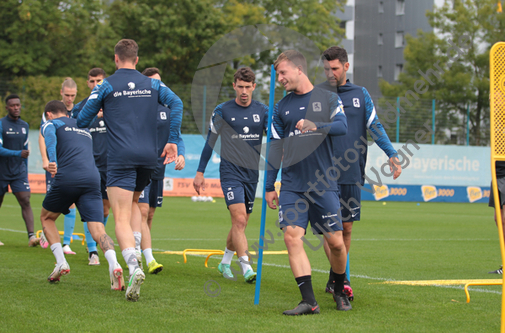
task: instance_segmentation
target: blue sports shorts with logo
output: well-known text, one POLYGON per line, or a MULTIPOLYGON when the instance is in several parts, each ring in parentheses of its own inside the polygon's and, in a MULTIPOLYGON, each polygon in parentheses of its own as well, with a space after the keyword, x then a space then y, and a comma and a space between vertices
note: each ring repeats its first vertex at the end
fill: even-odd
POLYGON ((361 190, 357 185, 353 184, 339 184, 340 199, 341 213, 342 222, 351 222, 360 220, 361 200, 361 190), (346 203, 342 205, 342 201, 346 203))
POLYGON ((25 192, 30 192, 30 188, 29 183, 27 177, 23 177, 25 178, 20 178, 12 180, 0 180, 0 195, 4 195, 8 190, 8 186, 9 184, 12 192, 12 193, 25 192))
POLYGON ((139 198, 139 203, 144 203, 149 204, 149 206, 153 208, 162 207, 163 201, 163 180, 152 180, 150 184, 146 186, 144 190, 141 194, 139 198))
POLYGON ((42 204, 43 208, 51 212, 58 213, 68 214, 70 205, 71 206, 74 202, 81 216, 81 221, 86 222, 103 222, 103 203, 101 194, 98 186, 82 187, 63 186, 59 187, 57 183, 53 183, 42 204))
POLYGON ((154 169, 149 169, 141 167, 133 168, 117 169, 107 169, 107 187, 119 187, 126 190, 131 191, 139 192, 143 191, 145 187, 150 183, 151 175, 154 171, 154 169))
POLYGON ((310 222, 314 234, 320 234, 343 230, 340 214, 340 207, 338 191, 325 191, 321 196, 314 192, 310 192, 310 196, 311 200, 305 196, 303 192, 281 191, 279 198, 279 224, 281 228, 292 226, 298 226, 307 229, 310 222))
POLYGON ((221 185, 225 200, 228 208, 231 204, 241 203, 245 203, 247 215, 248 214, 252 213, 256 191, 257 183, 246 183, 236 180, 222 180, 221 185))

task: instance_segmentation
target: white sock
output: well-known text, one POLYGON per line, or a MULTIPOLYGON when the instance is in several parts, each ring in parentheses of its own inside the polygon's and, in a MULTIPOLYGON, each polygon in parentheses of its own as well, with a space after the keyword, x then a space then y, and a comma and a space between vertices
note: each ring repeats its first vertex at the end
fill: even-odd
POLYGON ((106 251, 104 255, 107 260, 109 264, 109 268, 110 274, 112 274, 115 267, 116 262, 117 264, 117 259, 115 250, 112 250, 110 249, 106 251))
POLYGON ((62 244, 58 242, 51 245, 51 250, 56 259, 58 265, 60 265, 66 261, 62 248, 62 244))
POLYGON ((140 252, 141 250, 141 239, 142 235, 141 232, 133 232, 133 233, 135 240, 135 246, 136 250, 140 252))
POLYGON ((252 268, 250 264, 249 263, 249 257, 247 256, 243 256, 239 258, 239 261, 242 267, 242 272, 244 276, 246 272, 251 269, 252 271, 252 268))
POLYGON ((154 258, 152 254, 152 249, 150 248, 146 249, 144 249, 143 252, 144 256, 146 260, 147 265, 148 264, 153 260, 154 260, 154 258))
POLYGON ((123 257, 128 266, 129 270, 129 274, 132 275, 136 268, 140 267, 139 266, 136 255, 136 251, 135 248, 127 248, 122 251, 122 253, 123 257))
POLYGON ((231 264, 231 262, 233 258, 235 251, 229 250, 229 249, 225 247, 225 252, 222 259, 221 263, 224 264, 231 264))

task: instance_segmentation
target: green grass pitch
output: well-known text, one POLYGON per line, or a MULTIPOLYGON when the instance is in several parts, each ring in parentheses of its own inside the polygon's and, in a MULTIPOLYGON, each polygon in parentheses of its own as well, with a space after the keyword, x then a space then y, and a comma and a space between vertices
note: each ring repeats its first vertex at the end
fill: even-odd
MULTIPOLYGON (((85 247, 75 240, 71 247, 78 255, 66 256, 72 270, 59 284, 51 285, 46 280, 54 265, 54 257, 49 249, 29 248, 20 209, 13 195, 7 194, 0 210, 0 240, 6 244, 0 247, 0 331, 7 332, 291 332, 493 332, 499 331, 501 308, 501 286, 472 287, 471 301, 468 305, 462 287, 410 286, 381 284, 387 280, 480 279, 501 277, 486 273, 498 268, 501 262, 497 231, 493 218, 493 210, 484 204, 424 203, 363 202, 362 221, 354 223, 352 247, 350 253, 351 281, 354 291, 353 310, 347 313, 337 312, 331 295, 324 293, 329 266, 322 249, 314 251, 306 247, 312 266, 315 295, 321 308, 321 314, 316 316, 288 317, 281 315, 284 310, 295 307, 300 300, 300 295, 289 267, 287 255, 265 255, 260 304, 254 305, 254 285, 245 284, 241 275, 237 281, 225 280, 217 271, 219 256, 210 258, 208 268, 204 267, 204 257, 189 256, 185 265, 181 255, 161 254, 157 252, 190 248, 223 249, 230 225, 229 214, 222 198, 215 202, 193 202, 188 198, 165 198, 164 206, 156 211, 152 234, 155 257, 165 268, 160 274, 147 276, 137 303, 126 302, 124 292, 110 291, 107 262, 100 251, 101 266, 89 267, 85 247)), ((246 231, 250 246, 258 241, 261 212, 261 200, 257 200, 246 231)), ((269 210, 266 227, 275 238, 267 250, 285 250, 285 245, 274 224, 278 212, 269 210)), ((43 195, 32 195, 36 230, 41 229, 39 216, 43 195)), ((115 240, 113 218, 107 224, 107 232, 115 240)), ((307 235, 312 247, 320 246, 318 237, 307 235)), ((127 271, 118 246, 116 246, 119 261, 127 271)), ((76 222, 76 232, 82 232, 82 223, 76 222)), ((61 231, 64 220, 61 216, 57 223, 61 231)))

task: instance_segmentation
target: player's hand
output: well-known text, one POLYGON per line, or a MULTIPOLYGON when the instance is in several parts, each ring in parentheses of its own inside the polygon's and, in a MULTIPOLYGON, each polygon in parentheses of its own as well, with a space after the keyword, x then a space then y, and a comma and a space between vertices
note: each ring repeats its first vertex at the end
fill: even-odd
POLYGON ((400 175, 402 171, 402 169, 399 161, 397 157, 393 157, 389 159, 390 170, 392 173, 394 169, 394 173, 393 178, 395 181, 400 175))
POLYGON ((103 109, 99 109, 101 110, 97 113, 97 118, 103 118, 103 109))
POLYGON ((183 155, 180 155, 176 158, 175 163, 175 170, 180 170, 184 169, 185 165, 185 159, 183 155))
POLYGON ((53 178, 57 173, 57 166, 56 162, 50 162, 49 161, 47 170, 51 175, 53 178))
POLYGON ((196 192, 200 195, 200 189, 205 190, 206 185, 204 176, 202 172, 197 172, 195 177, 194 180, 193 185, 196 192))
POLYGON ((21 157, 24 158, 28 158, 29 154, 29 150, 22 150, 21 153, 21 157))
POLYGON ((306 119, 302 119, 297 122, 296 127, 299 130, 303 133, 305 133, 309 131, 315 131, 317 130, 317 126, 311 121, 306 119))
POLYGON ((161 157, 165 157, 164 165, 171 163, 175 161, 177 157, 177 145, 172 143, 167 143, 164 148, 163 153, 162 151, 161 157))
POLYGON ((265 199, 270 209, 277 209, 278 200, 278 196, 276 191, 265 192, 265 199))
POLYGON ((49 162, 47 160, 43 160, 42 166, 44 170, 49 172, 48 168, 49 162))

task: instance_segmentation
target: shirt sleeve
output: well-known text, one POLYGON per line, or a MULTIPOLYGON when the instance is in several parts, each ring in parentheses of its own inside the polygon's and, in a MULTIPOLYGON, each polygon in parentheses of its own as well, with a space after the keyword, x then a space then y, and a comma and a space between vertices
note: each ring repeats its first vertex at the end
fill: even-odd
POLYGON ((48 156, 49 162, 57 162, 56 153, 57 138, 56 135, 56 129, 52 121, 47 121, 43 126, 42 130, 42 134, 45 140, 48 156))
POLYGON ((279 116, 279 107, 277 102, 274 108, 272 119, 270 145, 268 157, 268 165, 266 169, 267 179, 265 190, 268 192, 275 191, 275 183, 281 163, 283 154, 283 141, 280 139, 284 138, 284 125, 282 120, 279 116))
POLYGON ((82 108, 77 117, 77 126, 80 128, 87 128, 93 121, 95 117, 103 106, 103 99, 112 91, 112 87, 105 78, 93 89, 86 103, 82 108))
POLYGON ((347 119, 344 112, 343 105, 342 101, 338 95, 334 93, 331 93, 329 98, 331 114, 330 118, 331 122, 327 123, 321 122, 316 122, 315 124, 318 130, 323 131, 329 135, 335 136, 344 135, 347 133, 347 119))
POLYGON ((169 88, 165 84, 158 80, 152 78, 152 86, 154 89, 158 89, 158 102, 166 107, 170 108, 170 133, 168 143, 178 143, 181 124, 182 120, 183 110, 183 104, 181 99, 169 88))
POLYGON ((179 157, 181 154, 184 158, 185 156, 185 144, 182 138, 181 133, 179 133, 179 141, 177 145, 177 149, 179 157))
POLYGON ((376 143, 386 154, 389 158, 397 156, 397 152, 392 145, 390 140, 382 125, 379 120, 371 97, 366 89, 362 87, 363 94, 364 94, 366 113, 366 124, 367 128, 373 133, 372 138, 376 143))
POLYGON ((0 156, 5 157, 21 157, 21 150, 11 150, 3 147, 3 128, 1 120, 0 123, 0 156))

